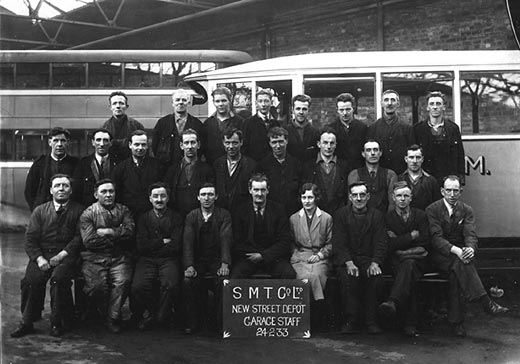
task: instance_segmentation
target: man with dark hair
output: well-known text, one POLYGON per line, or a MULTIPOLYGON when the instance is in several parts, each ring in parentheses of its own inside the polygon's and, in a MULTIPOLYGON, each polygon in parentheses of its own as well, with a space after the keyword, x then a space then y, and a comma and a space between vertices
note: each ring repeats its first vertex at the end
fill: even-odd
POLYGON ((200 148, 200 142, 199 135, 194 129, 187 129, 182 132, 182 137, 180 147, 184 154, 183 158, 169 168, 164 179, 171 189, 171 196, 169 206, 177 211, 184 217, 191 211, 197 207, 198 203, 197 197, 200 186, 209 182, 214 183, 214 176, 212 168, 206 163, 201 161, 198 156, 198 152, 200 148))
POLYGON ((183 151, 179 148, 182 141, 182 131, 189 129, 195 130, 197 133, 201 133, 203 125, 199 119, 188 113, 188 108, 191 104, 191 97, 188 91, 184 89, 177 89, 172 92, 172 99, 173 113, 166 115, 158 120, 154 128, 152 136, 152 150, 155 157, 163 164, 167 167, 180 161, 183 157, 183 151))
POLYGON ((404 181, 409 185, 412 190, 412 198, 410 206, 424 211, 428 205, 442 198, 436 178, 431 175, 422 169, 422 165, 424 160, 424 153, 422 148, 415 144, 408 147, 406 152, 405 161, 407 165, 407 169, 398 177, 399 180, 404 181))
POLYGON ((243 119, 232 110, 232 95, 230 90, 226 87, 218 87, 212 92, 213 102, 217 112, 204 121, 201 132, 202 146, 206 161, 209 165, 213 165, 214 161, 218 158, 226 154, 225 150, 221 142, 224 131, 231 128, 242 129, 243 119))
POLYGON ((414 144, 414 134, 412 126, 400 118, 398 114, 398 110, 400 105, 399 95, 395 90, 384 90, 382 97, 383 117, 379 119, 368 128, 367 139, 375 140, 379 143, 382 153, 382 157, 380 163, 381 167, 393 170, 397 174, 401 173, 407 168, 402 157, 406 152, 406 148, 410 145, 414 144))
POLYGON ((393 170, 381 167, 379 162, 382 154, 379 143, 374 140, 368 140, 364 145, 362 155, 365 159, 365 166, 351 171, 348 176, 348 183, 349 185, 355 182, 364 181, 366 184, 370 193, 370 198, 368 201, 368 206, 374 208, 378 208, 383 214, 394 209, 394 203, 392 199, 392 187, 397 180, 397 176, 393 170))
POLYGON ((74 172, 73 191, 73 199, 81 203, 85 206, 89 206, 96 201, 93 195, 95 182, 110 176, 117 163, 109 153, 113 138, 111 134, 107 129, 97 129, 92 134, 91 142, 94 149, 94 153, 81 159, 78 164, 74 172))
POLYGON ((127 95, 121 91, 115 91, 110 94, 109 98, 109 105, 113 115, 103 124, 102 128, 109 131, 113 138, 109 152, 117 164, 118 163, 131 156, 127 147, 130 134, 136 130, 144 130, 144 126, 139 122, 131 117, 127 116, 126 112, 129 106, 127 95))
POLYGON ((243 132, 243 137, 244 141, 243 146, 243 154, 253 159, 257 162, 268 156, 270 151, 269 146, 269 140, 267 136, 268 130, 273 127, 278 127, 281 125, 270 112, 273 95, 269 89, 259 89, 256 94, 256 105, 257 113, 244 121, 243 132))
POLYGON ((213 169, 215 173, 217 191, 219 198, 217 201, 217 205, 229 211, 234 211, 241 204, 249 199, 248 186, 248 180, 254 172, 256 165, 254 160, 246 156, 242 155, 241 150, 243 143, 242 132, 238 129, 229 129, 224 132, 222 142, 226 151, 226 155, 218 158, 213 165, 213 169))
POLYGON ((432 91, 426 96, 427 106, 427 110, 429 114, 428 119, 417 124, 413 127, 416 142, 424 149, 424 161, 423 168, 435 177, 440 185, 444 177, 451 174, 457 175, 461 180, 463 185, 465 181, 465 154, 460 131, 458 126, 450 120, 445 117, 446 100, 445 95, 438 91, 432 91))
POLYGON ((50 155, 42 155, 36 159, 29 170, 26 180, 24 195, 30 209, 32 211, 39 205, 53 199, 49 191, 51 186, 50 183, 51 177, 56 174, 64 174, 72 176, 78 162, 78 158, 68 155, 67 149, 70 139, 70 131, 60 127, 55 127, 49 131, 48 138, 48 144, 51 149, 50 155))
POLYGON ((492 314, 506 313, 508 309, 491 300, 482 284, 474 263, 475 254, 478 242, 476 231, 473 209, 468 205, 459 201, 462 190, 461 182, 458 176, 452 175, 445 177, 441 193, 443 198, 433 203, 427 207, 426 212, 428 218, 431 237, 432 251, 432 260, 435 266, 448 277, 448 320, 452 325, 454 336, 466 337, 466 331, 463 324, 465 313, 465 301, 478 301, 482 306, 485 312, 492 314))
POLYGON ((309 118, 309 110, 312 100, 310 96, 303 94, 292 97, 292 118, 287 124, 285 128, 288 132, 288 153, 290 154, 304 163, 315 158, 318 152, 317 143, 320 138, 320 132, 312 124, 312 122, 309 118))
POLYGON ((72 318, 74 307, 71 291, 71 280, 74 272, 75 262, 78 256, 81 245, 81 239, 78 227, 79 218, 84 207, 70 200, 72 190, 70 177, 63 174, 55 174, 50 180, 50 193, 52 201, 37 206, 32 213, 26 233, 25 249, 29 259, 25 275, 21 282, 21 303, 22 319, 18 329, 11 333, 11 337, 15 338, 24 336, 34 331, 33 322, 40 318, 45 296, 46 284, 50 279, 51 311, 51 336, 60 336, 72 318))
POLYGON ((131 292, 131 309, 134 316, 137 320, 139 330, 144 330, 154 321, 160 325, 167 325, 171 317, 174 296, 179 294, 179 274, 182 245, 182 230, 183 226, 182 217, 167 206, 170 193, 169 187, 162 182, 156 182, 149 186, 148 191, 149 199, 153 208, 140 217, 137 227, 137 261, 133 278, 131 292), (148 317, 143 317, 144 312, 148 310, 148 317), (157 285, 159 290, 153 289, 157 285))
POLYGON ((233 213, 234 255, 234 265, 231 272, 231 278, 247 278, 258 272, 267 273, 277 278, 288 279, 296 279, 296 274, 289 261, 291 250, 291 240, 289 220, 281 205, 266 199, 269 191, 269 183, 267 177, 261 174, 256 174, 249 181, 248 185, 252 201, 247 201, 239 207, 233 213))
POLYGON ((376 322, 377 310, 377 296, 382 284, 381 267, 386 257, 387 245, 387 240, 383 214, 376 209, 367 207, 367 201, 371 198, 367 185, 363 182, 353 182, 349 187, 349 198, 351 203, 341 208, 334 214, 333 221, 332 248, 334 260, 341 284, 341 296, 344 309, 344 322, 341 329, 342 333, 352 333, 357 330, 361 314, 365 313, 365 322, 368 333, 373 334, 381 333, 381 329, 376 322), (364 305, 360 306, 361 297, 364 297, 364 305))
POLYGON ((80 218, 80 230, 85 250, 80 253, 83 259, 82 273, 85 279, 84 291, 89 298, 89 303, 99 310, 103 315, 107 313, 107 329, 113 333, 118 333, 122 330, 120 325, 121 317, 121 309, 130 289, 132 275, 131 248, 135 227, 134 221, 129 209, 125 206, 115 202, 116 192, 114 182, 109 179, 102 179, 95 184, 95 195, 97 202, 86 208, 80 218))
POLYGON ((226 210, 215 206, 215 202, 218 197, 215 186, 209 183, 201 185, 198 196, 200 207, 190 212, 186 217, 183 242, 184 292, 187 318, 186 333, 190 334, 201 328, 207 303, 207 287, 204 283, 207 276, 211 277, 211 288, 215 296, 215 303, 213 313, 219 327, 221 325, 222 303, 222 278, 228 276, 231 262, 232 226, 230 213, 226 210))
POLYGON ((151 205, 147 195, 147 189, 149 185, 162 179, 163 175, 163 170, 160 162, 156 159, 147 155, 148 145, 148 138, 145 132, 141 130, 136 130, 130 135, 128 147, 131 151, 131 156, 116 166, 112 174, 115 185, 117 202, 123 204, 129 208, 133 215, 134 219, 138 221, 140 215, 151 209, 151 205))
POLYGON ((395 209, 387 213, 385 219, 388 238, 388 263, 392 270, 395 277, 388 300, 379 306, 381 313, 390 318, 394 317, 398 308, 403 314, 403 333, 408 336, 416 336, 417 312, 417 283, 429 266, 427 257, 429 244, 429 231, 428 220, 424 211, 411 207, 412 191, 405 181, 399 181, 394 184, 392 197, 395 204, 395 209))
POLYGON ((305 165, 303 175, 303 181, 316 184, 322 193, 322 197, 318 205, 323 210, 332 215, 337 209, 345 204, 346 200, 346 185, 348 169, 346 162, 335 155, 336 145, 336 137, 335 132, 331 129, 327 128, 322 131, 317 144, 320 151, 316 159, 308 161, 305 165))
POLYGON ((269 198, 274 201, 283 205, 288 215, 289 216, 299 210, 301 206, 299 188, 302 177, 302 164, 295 158, 287 153, 288 139, 288 133, 284 128, 278 127, 270 128, 267 134, 272 153, 260 161, 257 166, 256 171, 264 174, 269 178, 270 184, 269 198))

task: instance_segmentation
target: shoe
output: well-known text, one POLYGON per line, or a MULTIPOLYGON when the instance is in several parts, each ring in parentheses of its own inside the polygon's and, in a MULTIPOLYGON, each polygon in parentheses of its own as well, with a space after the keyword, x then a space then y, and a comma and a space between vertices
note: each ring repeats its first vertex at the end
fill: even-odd
POLYGON ((403 329, 403 333, 405 336, 412 337, 417 337, 418 335, 418 333, 415 326, 413 325, 405 325, 403 329))
POLYGON ((140 331, 144 331, 150 328, 153 319, 149 316, 150 317, 142 318, 142 319, 138 321, 138 325, 137 326, 140 331))
POLYGON ((56 325, 53 325, 51 326, 50 335, 54 337, 58 337, 62 335, 63 334, 63 330, 60 326, 56 325))
POLYGON ((367 325, 367 333, 370 334, 376 335, 377 334, 381 334, 383 331, 379 325, 375 324, 371 324, 367 325))
POLYGON ((396 312, 396 306, 394 302, 392 301, 388 301, 381 303, 379 306, 379 310, 380 314, 386 318, 392 319, 395 318, 396 312))
POLYGON ((452 327, 453 334, 457 337, 466 337, 467 334, 464 326, 461 322, 460 324, 453 324, 453 329, 452 327))
POLYGON ((494 315, 508 312, 510 310, 507 308, 499 305, 499 304, 492 300, 490 300, 489 305, 485 307, 485 312, 489 314, 494 315))
POLYGON ((357 332, 357 331, 353 323, 349 321, 348 321, 343 324, 342 325, 340 331, 341 334, 352 334, 357 332))
POLYGON ((107 322, 107 329, 112 333, 119 333, 121 332, 121 328, 117 321, 118 320, 116 320, 109 318, 107 322))
POLYGON ((25 324, 21 323, 16 330, 11 333, 10 336, 13 338, 19 338, 24 336, 28 334, 30 334, 34 332, 34 328, 32 324, 25 324))

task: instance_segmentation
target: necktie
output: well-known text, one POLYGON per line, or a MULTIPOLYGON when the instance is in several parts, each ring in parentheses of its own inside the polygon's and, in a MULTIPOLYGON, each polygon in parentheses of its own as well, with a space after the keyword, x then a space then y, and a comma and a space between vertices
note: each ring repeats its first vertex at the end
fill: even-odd
POLYGON ((64 206, 61 203, 57 211, 57 215, 60 216, 62 215, 65 210, 64 206))
POLYGON ((255 218, 257 222, 261 222, 262 221, 262 217, 261 210, 259 209, 257 209, 255 213, 255 218))
POLYGON ((104 168, 105 162, 102 158, 100 165, 99 172, 99 176, 100 180, 105 178, 104 168))
POLYGON ((370 171, 370 175, 371 179, 375 179, 376 175, 375 171, 370 171))

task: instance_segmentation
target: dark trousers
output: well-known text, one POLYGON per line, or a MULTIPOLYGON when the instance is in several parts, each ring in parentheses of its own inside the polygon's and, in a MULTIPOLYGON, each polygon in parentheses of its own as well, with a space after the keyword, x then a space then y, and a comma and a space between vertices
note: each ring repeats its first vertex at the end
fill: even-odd
POLYGON ((130 299, 132 313, 140 319, 146 310, 155 315, 156 321, 161 324, 167 323, 171 319, 173 301, 174 297, 179 294, 179 264, 177 260, 173 258, 158 258, 140 257, 136 265, 131 290, 131 301, 130 299))
POLYGON ((275 278, 288 279, 296 279, 296 273, 288 260, 279 260, 268 263, 264 261, 257 263, 251 262, 244 257, 240 257, 235 263, 230 275, 231 279, 242 279, 247 278, 256 273, 266 273, 275 278))
POLYGON ((62 325, 64 319, 72 319, 73 315, 74 307, 71 289, 71 281, 74 270, 74 260, 66 257, 60 264, 45 271, 40 270, 36 262, 30 260, 27 266, 25 276, 21 281, 21 302, 22 322, 27 325, 31 324, 40 317, 45 297, 46 285, 47 281, 50 281, 51 308, 51 315, 50 320, 52 325, 62 325))
POLYGON ((365 322, 367 325, 376 324, 378 299, 380 293, 383 286, 382 275, 368 277, 366 273, 369 264, 356 264, 359 270, 359 276, 356 277, 348 275, 346 266, 339 267, 338 272, 341 284, 341 292, 344 320, 351 322, 360 322, 361 316, 365 315, 365 322), (364 310, 361 312, 360 305, 362 299, 364 302, 364 310))
POLYGON ((485 290, 473 262, 465 264, 455 255, 451 254, 447 256, 435 253, 432 256, 433 263, 437 266, 442 273, 448 277, 448 321, 455 324, 464 322, 465 306, 466 301, 475 301, 487 294, 485 290))
POLYGON ((209 313, 209 318, 214 318, 217 327, 221 327, 222 323, 222 286, 224 277, 217 276, 217 271, 220 267, 220 261, 215 261, 211 262, 199 262, 195 263, 194 267, 197 272, 197 276, 189 278, 185 277, 183 283, 183 289, 186 317, 186 327, 197 330, 203 327, 204 320, 207 316, 208 298, 208 290, 212 291, 214 295, 214 303, 213 308, 209 313))

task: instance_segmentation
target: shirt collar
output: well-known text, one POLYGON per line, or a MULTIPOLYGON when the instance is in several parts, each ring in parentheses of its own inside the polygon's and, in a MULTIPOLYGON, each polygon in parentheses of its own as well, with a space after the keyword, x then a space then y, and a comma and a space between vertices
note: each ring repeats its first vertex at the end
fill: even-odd
POLYGON ((308 125, 310 125, 310 123, 308 119, 302 124, 297 123, 295 119, 292 119, 291 122, 295 127, 299 129, 303 129, 308 125))
POLYGON ((434 125, 432 124, 430 119, 428 119, 428 125, 435 130, 437 130, 441 128, 442 127, 444 127, 444 119, 442 119, 441 123, 434 125))
POLYGON ((61 158, 59 159, 57 158, 51 153, 50 155, 53 160, 59 162, 57 161, 61 161, 68 155, 66 154, 61 158))
MULTIPOLYGON (((316 164, 319 164, 320 162, 327 163, 324 159, 322 157, 321 153, 318 153, 317 155, 316 164)), ((336 164, 337 162, 337 157, 335 154, 332 159, 328 163, 333 163, 336 164)))
POLYGON ((447 209, 450 216, 452 215, 457 205, 458 204, 453 205, 453 206, 448 203, 444 197, 443 199, 442 199, 447 209))
POLYGON ((66 203, 61 203, 61 204, 53 200, 53 202, 56 212, 61 207, 59 206, 63 206, 63 208, 66 208, 67 206, 69 201, 64 202, 66 203))

